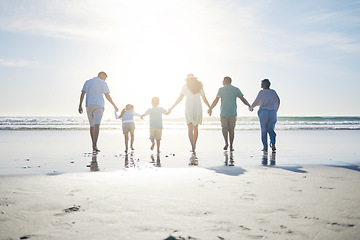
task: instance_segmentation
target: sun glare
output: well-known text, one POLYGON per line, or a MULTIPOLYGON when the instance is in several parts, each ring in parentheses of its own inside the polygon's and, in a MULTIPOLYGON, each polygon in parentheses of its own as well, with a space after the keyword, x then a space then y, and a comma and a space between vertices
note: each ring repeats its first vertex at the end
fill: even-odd
POLYGON ((153 96, 159 96, 161 100, 162 105, 170 106, 176 99, 184 82, 183 80, 187 73, 193 72, 202 67, 205 61, 202 54, 198 54, 201 49, 201 37, 196 37, 195 31, 193 26, 193 21, 197 21, 198 15, 193 16, 187 12, 186 7, 183 3, 179 2, 175 6, 164 0, 160 9, 157 4, 152 4, 147 1, 141 2, 141 8, 138 8, 140 2, 136 1, 135 3, 128 3, 125 7, 123 14, 118 20, 117 26, 119 30, 113 34, 118 36, 120 41, 113 43, 114 52, 106 58, 111 59, 115 71, 119 77, 120 81, 111 83, 121 94, 122 98, 122 102, 131 103, 143 110, 148 108, 150 101, 153 96), (124 28, 131 31, 131 36, 125 36, 121 37, 121 33, 124 28))

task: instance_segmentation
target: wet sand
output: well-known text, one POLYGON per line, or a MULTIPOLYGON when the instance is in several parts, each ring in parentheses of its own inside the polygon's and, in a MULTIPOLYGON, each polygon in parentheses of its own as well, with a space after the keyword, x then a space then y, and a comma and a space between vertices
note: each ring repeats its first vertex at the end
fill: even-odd
POLYGON ((201 131, 196 158, 187 150, 189 146, 186 134, 181 131, 164 131, 162 153, 158 156, 150 151, 150 142, 147 138, 147 131, 137 131, 134 153, 126 157, 123 152, 123 136, 117 132, 109 131, 101 132, 99 143, 102 151, 96 155, 88 154, 88 133, 84 131, 3 131, 8 141, 0 140, 4 148, 0 168, 0 239, 161 239, 353 239, 357 239, 360 232, 360 195, 358 188, 360 181, 360 164, 357 146, 360 134, 356 131, 278 131, 278 153, 262 155, 258 131, 237 132, 234 153, 224 152, 220 133, 213 131, 201 131))

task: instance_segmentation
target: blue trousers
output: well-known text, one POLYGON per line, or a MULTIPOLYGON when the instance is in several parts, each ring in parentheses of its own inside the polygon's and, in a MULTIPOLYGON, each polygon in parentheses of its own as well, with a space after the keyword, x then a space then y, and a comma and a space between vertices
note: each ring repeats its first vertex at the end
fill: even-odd
POLYGON ((267 134, 269 134, 270 140, 270 144, 275 144, 276 142, 276 134, 274 130, 275 129, 275 125, 277 121, 277 111, 275 110, 271 110, 259 109, 258 113, 259 121, 260 119, 261 133, 261 138, 263 146, 263 150, 266 151, 268 150, 267 138, 267 134))

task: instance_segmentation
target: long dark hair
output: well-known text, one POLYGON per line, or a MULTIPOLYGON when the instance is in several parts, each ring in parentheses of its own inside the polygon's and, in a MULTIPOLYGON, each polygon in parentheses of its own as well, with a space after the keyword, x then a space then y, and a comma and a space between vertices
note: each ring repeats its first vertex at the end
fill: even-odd
POLYGON ((195 78, 193 74, 188 74, 186 80, 188 89, 194 94, 196 94, 200 92, 200 91, 203 87, 202 81, 201 83, 197 78, 195 78))

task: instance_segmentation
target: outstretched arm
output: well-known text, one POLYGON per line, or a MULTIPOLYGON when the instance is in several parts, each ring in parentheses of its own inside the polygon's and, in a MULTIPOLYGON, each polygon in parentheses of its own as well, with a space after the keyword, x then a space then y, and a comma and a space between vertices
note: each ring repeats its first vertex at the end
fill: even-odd
POLYGON ((119 110, 113 101, 109 93, 105 93, 105 96, 108 101, 112 104, 116 112, 120 111, 119 110))
POLYGON ((202 97, 202 98, 205 104, 206 104, 209 109, 210 107, 210 105, 205 95, 203 96, 202 97))
POLYGON ((221 97, 216 97, 209 108, 208 112, 211 117, 212 111, 212 110, 217 104, 220 98, 221 97))
POLYGON ((221 97, 216 97, 209 108, 210 108, 211 111, 217 104, 220 98, 221 97))
POLYGON ((81 93, 79 105, 78 111, 81 115, 83 112, 82 103, 85 95, 86 93, 87 92, 83 91, 81 93))
POLYGON ((240 96, 242 97, 239 97, 243 103, 249 107, 250 107, 250 105, 246 99, 245 100, 244 96, 240 96))
POLYGON ((184 97, 185 96, 181 94, 174 104, 173 105, 169 110, 169 114, 173 108, 181 102, 184 97))

